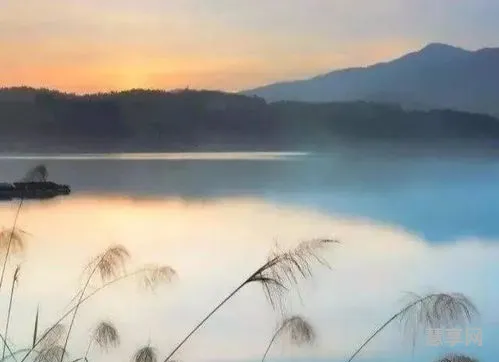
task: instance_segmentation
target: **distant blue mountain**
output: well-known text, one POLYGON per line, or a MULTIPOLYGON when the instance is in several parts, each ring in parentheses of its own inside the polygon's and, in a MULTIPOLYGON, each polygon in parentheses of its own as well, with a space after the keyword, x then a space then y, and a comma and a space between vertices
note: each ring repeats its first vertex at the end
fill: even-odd
POLYGON ((345 101, 369 101, 391 103, 396 103, 410 109, 420 109, 424 110, 440 108, 499 115, 499 48, 485 48, 474 52, 448 45, 435 43, 428 45, 419 51, 407 54, 395 60, 361 68, 352 68, 335 71, 309 79, 273 84, 242 92, 247 95, 256 95, 270 101, 279 101, 284 100, 314 102, 345 101))

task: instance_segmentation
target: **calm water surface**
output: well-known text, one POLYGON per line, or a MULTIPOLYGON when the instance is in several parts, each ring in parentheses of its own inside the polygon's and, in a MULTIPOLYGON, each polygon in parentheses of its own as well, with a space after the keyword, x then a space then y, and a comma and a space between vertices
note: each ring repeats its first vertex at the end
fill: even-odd
POLYGON ((432 158, 377 157, 369 155, 316 155, 304 153, 195 153, 123 154, 41 155, 5 155, 0 157, 0 176, 3 181, 11 181, 21 176, 29 167, 44 162, 48 167, 52 179, 72 185, 74 196, 85 193, 114 194, 153 198, 178 197, 189 199, 214 199, 224 197, 253 197, 284 205, 296 205, 333 214, 363 217, 400 226, 420 235, 432 242, 442 242, 471 237, 494 239, 499 236, 499 224, 496 220, 499 210, 499 160, 491 160, 448 158, 444 159, 432 158))
MULTIPOLYGON (((27 170, 40 163, 46 164, 51 180, 71 185, 73 192, 70 197, 44 202, 27 202, 20 215, 19 226, 29 232, 26 251, 9 264, 8 283, 16 262, 22 262, 22 275, 16 296, 11 335, 19 348, 30 342, 30 327, 37 307, 41 305, 41 323, 44 328, 63 312, 81 278, 81 270, 90 258, 115 242, 123 244, 132 253, 131 268, 147 263, 169 264, 179 272, 178 280, 151 295, 137 290, 133 284, 121 284, 100 295, 82 310, 70 344, 71 357, 78 358, 86 348, 90 329, 100 319, 112 320, 122 333, 123 346, 107 355, 92 349, 92 361, 127 361, 138 347, 151 342, 162 356, 219 300, 262 262, 275 242, 290 246, 301 240, 316 237, 335 237, 343 243, 330 254, 333 271, 319 270, 314 280, 301 286, 302 299, 290 298, 290 311, 307 316, 314 324, 320 337, 315 348, 296 349, 279 343, 270 356, 341 361, 382 321, 398 307, 403 292, 454 291, 470 295, 482 312, 482 319, 475 325, 484 329, 484 346, 471 351, 483 359, 498 355, 499 325, 497 281, 499 277, 499 221, 499 162, 493 159, 407 157, 354 153, 347 154, 263 153, 64 155, 4 155, 0 157, 0 181, 11 182, 22 177, 27 170)), ((177 357, 182 360, 258 360, 274 328, 276 317, 257 285, 245 290, 210 321, 177 357)), ((411 349, 395 327, 381 336, 364 357, 369 361, 412 361, 411 349)), ((1 226, 9 226, 14 219, 16 203, 5 203, 0 206, 1 226)), ((424 348, 424 338, 414 356, 428 362, 441 353, 441 349, 424 348)), ((7 298, 2 289, 0 313, 5 313, 7 298)))

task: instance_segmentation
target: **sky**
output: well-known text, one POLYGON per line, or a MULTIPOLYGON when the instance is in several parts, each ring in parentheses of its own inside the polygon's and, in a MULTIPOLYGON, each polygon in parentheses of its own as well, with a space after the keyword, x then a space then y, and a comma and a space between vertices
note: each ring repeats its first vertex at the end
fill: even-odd
POLYGON ((340 68, 366 65, 394 58, 432 42, 442 42, 470 49, 497 46, 499 4, 497 0, 205 0, 50 0, 0 0, 0 86, 27 85, 80 93, 137 88, 200 88, 233 91, 251 88, 278 81, 304 78, 340 68))

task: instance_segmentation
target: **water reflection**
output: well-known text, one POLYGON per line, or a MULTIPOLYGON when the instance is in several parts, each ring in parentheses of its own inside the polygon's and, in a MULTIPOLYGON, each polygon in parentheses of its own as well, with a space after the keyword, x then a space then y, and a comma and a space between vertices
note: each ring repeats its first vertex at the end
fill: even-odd
MULTIPOLYGON (((101 318, 112 320, 122 333, 123 346, 109 355, 91 355, 93 361, 122 361, 129 358, 136 348, 151 341, 163 354, 222 297, 261 263, 276 240, 283 246, 291 246, 304 239, 323 237, 340 239, 343 243, 328 255, 334 270, 319 269, 314 280, 301 286, 302 303, 294 294, 289 309, 307 315, 316 326, 319 340, 314 349, 275 348, 278 355, 342 358, 396 308, 404 291, 426 292, 430 290, 463 292, 472 297, 482 312, 483 327, 490 328, 499 318, 495 306, 498 296, 493 285, 499 273, 495 265, 499 254, 499 246, 474 241, 438 246, 432 245, 397 227, 359 219, 337 217, 296 207, 284 207, 253 198, 223 198, 206 203, 176 199, 143 200, 118 197, 79 197, 27 204, 19 220, 19 226, 30 233, 25 254, 16 260, 24 262, 12 322, 12 337, 18 347, 30 342, 32 324, 36 307, 40 303, 42 329, 60 314, 75 291, 83 267, 90 258, 111 244, 120 243, 129 249, 133 257, 130 269, 143 263, 167 263, 178 270, 180 279, 151 295, 138 291, 133 283, 124 283, 104 292, 83 308, 70 346, 74 359, 85 349, 90 328, 101 318)), ((259 357, 274 327, 275 316, 257 285, 245 290, 207 324, 178 357, 184 360, 247 359, 259 357)), ((374 346, 371 352, 380 351, 388 358, 410 355, 410 344, 405 344, 395 329, 387 332, 374 346)), ((6 226, 14 216, 15 204, 4 204, 0 210, 0 218, 6 226)), ((493 344, 485 338, 483 353, 498 353, 493 344)), ((6 307, 6 295, 2 294, 1 307, 6 307)), ((14 259, 10 265, 10 273, 15 266, 14 259)))
POLYGON ((497 161, 490 159, 467 159, 454 157, 442 158, 408 157, 371 154, 367 152, 363 154, 355 153, 320 155, 280 155, 244 154, 244 160, 236 154, 232 159, 198 159, 203 157, 210 158, 214 155, 191 154, 182 159, 170 159, 176 155, 139 155, 136 160, 118 159, 113 155, 100 158, 70 159, 68 155, 45 159, 0 159, 0 181, 9 182, 18 179, 30 168, 41 162, 46 163, 52 180, 71 185, 74 194, 127 196, 152 199, 177 198, 188 200, 203 200, 227 197, 253 197, 282 205, 301 206, 335 215, 360 216, 404 227, 432 242, 443 242, 465 237, 478 237, 492 239, 499 237, 499 226, 494 217, 499 211, 499 169, 497 161))

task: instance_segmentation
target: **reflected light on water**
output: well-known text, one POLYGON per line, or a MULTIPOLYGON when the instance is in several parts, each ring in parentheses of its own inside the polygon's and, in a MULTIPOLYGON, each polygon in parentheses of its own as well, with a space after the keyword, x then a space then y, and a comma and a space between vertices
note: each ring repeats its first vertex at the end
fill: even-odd
MULTIPOLYGON (((17 348, 29 343, 36 307, 40 305, 40 329, 46 328, 63 311, 81 280, 81 271, 89 259, 112 244, 122 243, 133 255, 128 270, 146 263, 169 264, 179 272, 178 280, 152 294, 139 291, 133 281, 124 282, 98 295, 81 309, 69 347, 72 359, 84 353, 91 329, 99 319, 111 320, 121 330, 123 346, 107 355, 94 350, 91 354, 91 361, 127 361, 136 349, 149 342, 164 356, 181 337, 236 285, 265 261, 268 252, 277 240, 282 247, 290 247, 303 240, 319 237, 339 239, 342 243, 327 254, 333 269, 318 268, 315 279, 300 286, 303 303, 292 293, 289 306, 293 312, 305 315, 316 325, 319 341, 313 350, 278 346, 271 354, 289 356, 344 357, 382 320, 393 311, 405 291, 426 292, 429 288, 467 293, 481 307, 492 305, 488 282, 494 280, 492 268, 499 256, 499 247, 477 241, 440 246, 430 245, 403 230, 362 220, 340 218, 306 210, 265 203, 257 199, 229 198, 206 203, 184 201, 175 199, 156 201, 114 197, 87 196, 27 204, 20 215, 19 226, 28 232, 26 252, 9 263, 8 286, 16 262, 22 262, 20 282, 16 294, 12 320, 11 337, 17 348)), ((245 289, 207 323, 177 356, 183 360, 238 359, 259 358, 276 323, 276 315, 268 305, 259 285, 252 285, 245 289)), ((411 350, 394 329, 374 344, 371 352, 382 351, 391 355, 411 350)), ((14 216, 15 204, 4 204, 0 209, 0 216, 3 226, 9 226, 14 216)), ((6 313, 7 295, 3 289, 0 313, 6 313)), ((495 310, 484 310, 484 318, 495 318, 495 310)))
POLYGON ((308 152, 182 152, 180 153, 95 153, 73 154, 68 153, 62 154, 44 154, 0 155, 0 159, 9 160, 283 160, 291 158, 309 156, 308 152))

